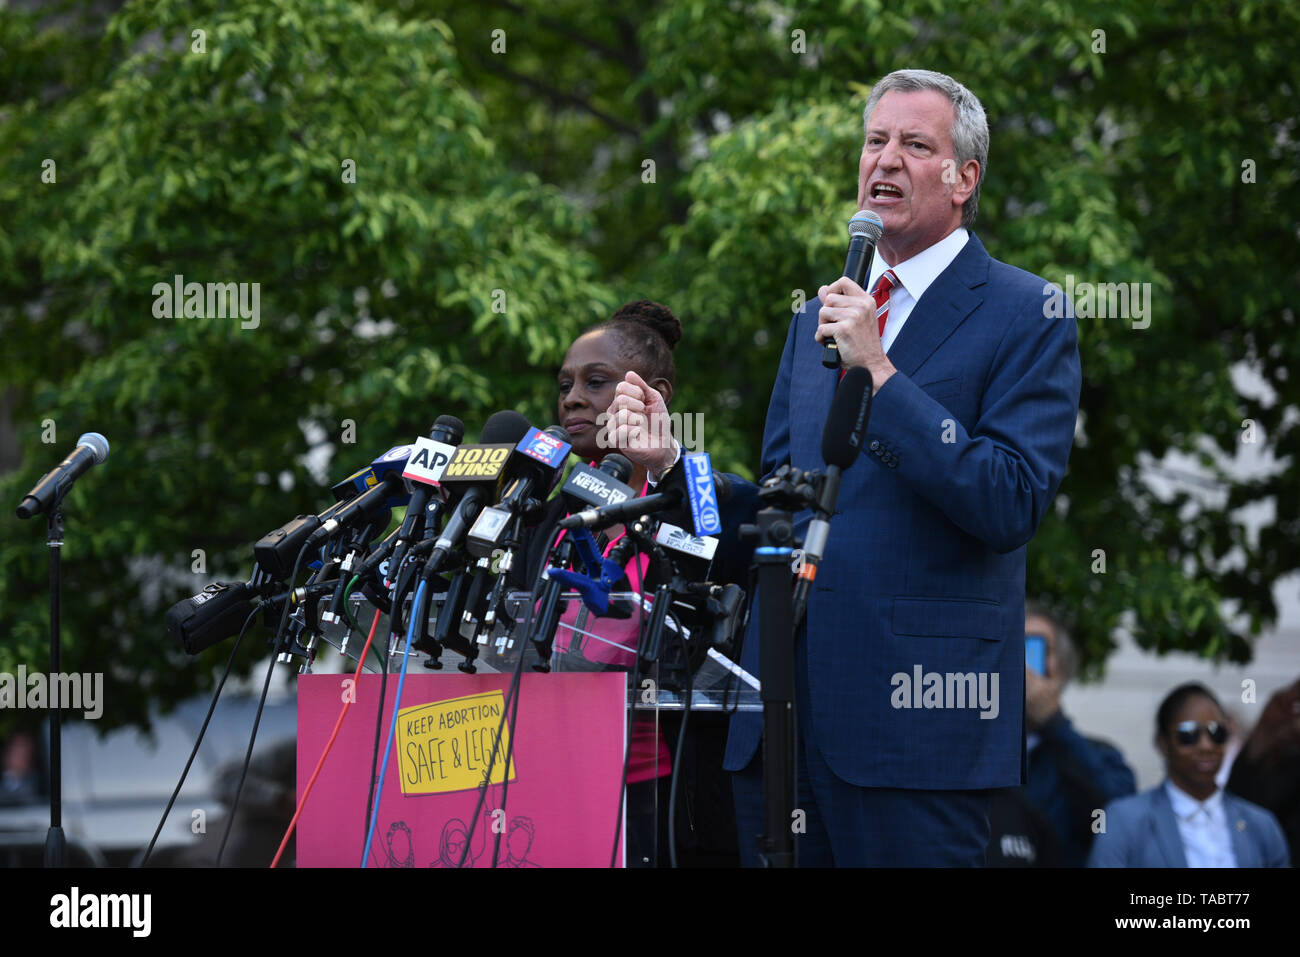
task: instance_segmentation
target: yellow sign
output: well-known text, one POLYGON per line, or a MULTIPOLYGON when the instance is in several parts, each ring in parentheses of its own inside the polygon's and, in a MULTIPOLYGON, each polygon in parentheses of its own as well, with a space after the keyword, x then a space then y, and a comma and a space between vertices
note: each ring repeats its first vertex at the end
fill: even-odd
POLYGON ((472 479, 479 480, 495 478, 502 470, 514 446, 506 444, 466 446, 459 447, 453 455, 442 476, 444 483, 449 479, 472 479))
MULTIPOLYGON (((491 784, 499 784, 505 780, 505 761, 510 742, 510 728, 501 722, 505 709, 504 694, 500 690, 419 705, 399 711, 397 736, 402 794, 429 794, 475 789, 484 779, 490 760, 492 764, 491 784), (494 760, 492 755, 498 729, 501 728, 501 740, 494 760)), ((515 779, 515 768, 512 760, 509 777, 515 779)))

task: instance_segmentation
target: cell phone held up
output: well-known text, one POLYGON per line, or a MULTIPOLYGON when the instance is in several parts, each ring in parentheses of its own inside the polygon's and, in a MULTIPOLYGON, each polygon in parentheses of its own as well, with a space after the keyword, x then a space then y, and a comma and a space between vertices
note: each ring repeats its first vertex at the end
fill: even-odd
POLYGON ((1043 677, 1047 677, 1047 647, 1046 636, 1039 634, 1026 634, 1025 641, 1026 665, 1037 674, 1043 677))

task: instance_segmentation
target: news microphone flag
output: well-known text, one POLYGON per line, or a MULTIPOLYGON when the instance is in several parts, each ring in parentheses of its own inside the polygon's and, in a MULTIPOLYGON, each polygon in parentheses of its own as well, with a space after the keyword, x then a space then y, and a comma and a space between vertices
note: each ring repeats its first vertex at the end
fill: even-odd
POLYGON ((707 452, 683 454, 682 463, 686 471, 688 493, 695 532, 699 536, 718 535, 722 529, 717 495, 710 458, 707 452))

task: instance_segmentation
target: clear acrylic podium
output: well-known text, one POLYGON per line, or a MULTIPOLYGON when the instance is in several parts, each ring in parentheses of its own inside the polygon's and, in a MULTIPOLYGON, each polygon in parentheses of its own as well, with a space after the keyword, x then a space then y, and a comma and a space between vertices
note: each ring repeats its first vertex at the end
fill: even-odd
MULTIPOLYGON (((578 612, 576 621, 560 620, 550 661, 551 672, 631 671, 632 657, 630 646, 612 641, 603 625, 608 619, 578 612)), ((509 592, 504 602, 506 612, 478 637, 461 636, 474 643, 478 652, 473 665, 482 673, 512 673, 522 653, 527 672, 542 661, 536 646, 521 633, 527 621, 528 592, 509 592)), ((692 709, 699 711, 762 711, 758 679, 712 648, 692 679, 692 709)), ((683 710, 686 698, 685 689, 666 686, 654 673, 644 673, 637 689, 629 688, 629 704, 639 710, 683 710), (653 689, 644 684, 645 678, 653 682, 653 689)), ((354 662, 365 644, 365 636, 343 624, 322 625, 323 641, 354 662)), ((388 615, 381 614, 373 643, 387 646, 390 673, 400 672, 405 648, 405 634, 391 635, 388 615)), ((466 656, 446 647, 441 654, 442 669, 428 669, 429 654, 413 649, 408 672, 428 674, 459 673, 466 656)), ((627 616, 617 621, 637 624, 636 594, 617 591, 610 596, 611 611, 627 616)), ((367 633, 377 608, 358 592, 349 597, 349 609, 363 631, 367 633)), ((444 595, 437 592, 429 603, 429 630, 435 625, 444 595)), ((365 663, 366 671, 382 672, 381 657, 373 649, 365 663)), ((582 603, 576 592, 564 592, 561 600, 574 609, 582 603)), ((675 632, 675 622, 670 618, 667 627, 675 632)))

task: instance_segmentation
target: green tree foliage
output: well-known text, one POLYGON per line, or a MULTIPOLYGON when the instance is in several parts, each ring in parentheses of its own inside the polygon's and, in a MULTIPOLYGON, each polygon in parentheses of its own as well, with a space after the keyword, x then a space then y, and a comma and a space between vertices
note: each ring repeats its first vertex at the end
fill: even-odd
POLYGON ((843 225, 854 209, 862 107, 873 79, 904 66, 953 74, 980 96, 989 114, 992 144, 976 230, 993 255, 1059 283, 1151 283, 1146 319, 1078 318, 1084 385, 1077 443, 1058 500, 1030 547, 1028 589, 1072 617, 1088 663, 1101 663, 1124 616, 1142 646, 1247 660, 1250 635, 1276 618, 1272 584, 1300 566, 1300 483, 1296 474, 1298 386, 1287 370, 1300 350, 1295 312, 1300 265, 1296 242, 1300 168, 1293 99, 1300 86, 1295 40, 1300 14, 1287 4, 1071 3, 830 2, 735 4, 712 0, 604 5, 599 18, 564 0, 534 9, 503 1, 464 7, 449 15, 471 83, 480 93, 500 142, 519 137, 511 159, 572 190, 590 192, 596 221, 611 224, 592 248, 619 289, 664 299, 687 319, 687 349, 680 357, 682 405, 708 410, 708 443, 740 472, 755 467, 766 401, 793 303, 836 275, 845 244, 843 225), (1272 465, 1254 478, 1227 463, 1241 452, 1272 465), (1255 371, 1262 384, 1236 385, 1229 369, 1241 362, 1255 371), (504 29, 511 45, 505 54, 490 54, 490 32, 504 29), (643 158, 656 158, 656 183, 639 181, 643 158), (1243 515, 1274 515, 1252 536, 1243 515), (540 159, 522 142, 541 137, 540 159))
MULTIPOLYGON (((212 579, 247 576, 251 541, 298 513, 320 510, 323 490, 306 457, 319 447, 335 481, 389 447, 426 432, 438 413, 460 414, 474 430, 496 407, 518 405, 543 419, 554 387, 533 372, 563 350, 578 329, 607 315, 614 302, 578 239, 588 227, 582 214, 534 175, 508 168, 484 129, 483 109, 464 86, 448 27, 431 18, 401 18, 354 3, 153 3, 127 6, 109 22, 101 43, 88 49, 68 30, 67 85, 48 71, 20 87, 4 116, 6 228, 0 268, 5 381, 19 388, 14 416, 26 447, 23 466, 3 480, 3 500, 12 502, 88 428, 104 432, 113 446, 108 463, 78 484, 67 500, 65 636, 68 668, 106 671, 107 719, 143 721, 149 701, 177 701, 211 679, 168 642, 161 617, 167 606, 212 579), (155 287, 179 274, 187 281, 260 284, 260 321, 205 317, 160 318, 155 287), (55 159, 56 181, 40 182, 45 158, 55 159), (40 441, 46 420, 56 427, 52 445, 40 441)), ((39 522, 19 526, 10 511, 2 550, 0 671, 45 660, 45 552, 39 522)), ((8 13, 6 45, 36 56, 62 47, 19 14, 8 13)))
MULTIPOLYGON (((68 498, 66 667, 108 670, 106 721, 143 721, 150 701, 176 702, 211 680, 165 639, 164 608, 209 580, 246 574, 251 540, 295 514, 321 508, 323 486, 450 411, 475 428, 496 408, 517 406, 537 422, 552 418, 553 373, 572 334, 630 297, 664 300, 686 321, 675 409, 704 413, 704 440, 720 466, 753 475, 768 393, 793 304, 836 275, 855 198, 862 106, 873 79, 904 65, 948 71, 975 91, 988 109, 993 141, 976 230, 993 255, 1059 283, 1151 283, 1149 326, 1114 317, 1078 319, 1085 381, 1078 439, 1061 495, 1030 548, 1029 589, 1071 613, 1087 659, 1101 662, 1126 611, 1142 645, 1245 660, 1251 634, 1275 618, 1271 583, 1300 565, 1296 447, 1297 255, 1296 10, 1288 4, 1076 3, 809 2, 800 4, 675 0, 646 4, 303 0, 162 2, 0 14, 0 375, 23 446, 22 466, 0 479, 0 501, 11 503, 88 428, 113 441, 111 459, 68 498), (261 319, 157 316, 155 287, 179 274, 187 281, 259 283, 261 319), (1253 479, 1223 467, 1249 437, 1272 469, 1253 479), (1151 479, 1171 475, 1171 452, 1199 465, 1215 490, 1151 479), (1241 514, 1250 507, 1274 510, 1260 535, 1248 536, 1241 514), (1251 365, 1264 385, 1251 390, 1228 374, 1235 362, 1251 365)), ((0 548, 1 671, 43 661, 46 621, 42 530, 8 518, 0 548)))

